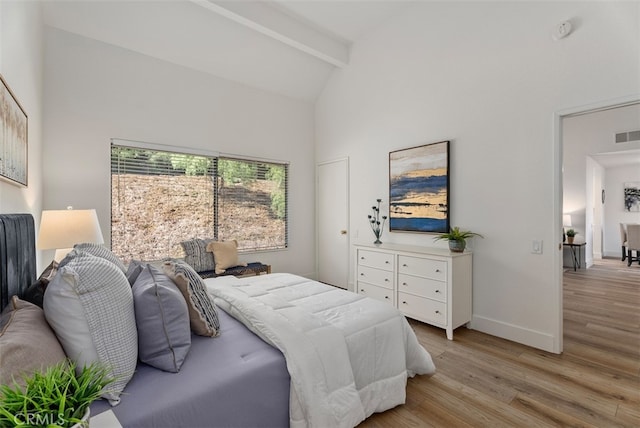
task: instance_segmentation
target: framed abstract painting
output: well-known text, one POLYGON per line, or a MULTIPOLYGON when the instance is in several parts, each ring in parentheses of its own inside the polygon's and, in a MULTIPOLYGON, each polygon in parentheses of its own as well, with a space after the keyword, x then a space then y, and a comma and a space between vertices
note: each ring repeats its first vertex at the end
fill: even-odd
POLYGON ((0 178, 4 179, 16 184, 27 186, 27 116, 2 76, 0 76, 1 85, 0 86, 0 178))
POLYGON ((449 181, 449 141, 440 142, 389 152, 389 231, 423 232, 430 233, 449 233, 449 181))

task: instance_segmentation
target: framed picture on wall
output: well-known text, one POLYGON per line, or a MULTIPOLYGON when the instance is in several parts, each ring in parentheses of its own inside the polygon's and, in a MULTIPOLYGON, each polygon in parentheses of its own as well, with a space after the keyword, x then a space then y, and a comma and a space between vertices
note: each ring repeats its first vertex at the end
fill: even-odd
POLYGON ((624 210, 627 212, 640 212, 640 182, 623 182, 624 190, 624 210))
POLYGON ((390 152, 389 157, 389 225, 390 231, 422 232, 431 233, 445 233, 449 231, 449 181, 449 140, 390 152))
POLYGON ((2 83, 0 86, 0 178, 4 179, 16 184, 27 186, 27 179, 28 157, 27 145, 28 141, 27 134, 27 117, 26 113, 2 76, 0 74, 0 80, 2 83))

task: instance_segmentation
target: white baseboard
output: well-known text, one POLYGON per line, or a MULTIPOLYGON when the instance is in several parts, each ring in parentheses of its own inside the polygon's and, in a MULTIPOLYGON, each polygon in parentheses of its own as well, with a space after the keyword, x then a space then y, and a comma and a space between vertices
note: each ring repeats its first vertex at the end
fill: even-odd
POLYGON ((606 257, 617 258, 622 259, 622 253, 621 249, 616 250, 618 251, 605 251, 604 253, 604 257, 606 257))
POLYGON ((484 317, 473 315, 470 328, 489 334, 549 352, 560 353, 560 351, 554 349, 555 340, 553 335, 546 333, 529 329, 519 326, 484 317))

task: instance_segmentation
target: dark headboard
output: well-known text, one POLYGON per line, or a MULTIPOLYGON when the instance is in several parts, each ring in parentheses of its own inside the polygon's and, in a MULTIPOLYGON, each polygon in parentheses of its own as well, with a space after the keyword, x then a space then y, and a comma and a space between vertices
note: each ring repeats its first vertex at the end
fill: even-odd
POLYGON ((24 292, 36 279, 35 229, 32 214, 0 214, 0 310, 6 306, 13 295, 22 296, 24 292))

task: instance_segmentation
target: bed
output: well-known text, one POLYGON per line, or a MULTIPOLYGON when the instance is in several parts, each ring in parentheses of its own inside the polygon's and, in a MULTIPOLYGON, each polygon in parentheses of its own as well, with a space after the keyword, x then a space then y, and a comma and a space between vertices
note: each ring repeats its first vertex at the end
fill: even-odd
MULTIPOLYGON (((406 378, 418 374, 432 375, 435 369, 429 353, 421 347, 404 317, 388 305, 294 275, 270 274, 248 278, 223 277, 205 280, 206 288, 219 310, 221 334, 215 338, 192 336, 191 347, 179 373, 169 373, 139 362, 131 379, 125 387, 119 404, 113 407, 105 400, 96 401, 91 408, 93 416, 110 409, 124 427, 217 427, 354 426, 373 413, 386 410, 405 402, 406 378)), ((0 260, 2 264, 0 298, 4 306, 12 294, 20 296, 35 279, 35 258, 33 220, 30 215, 0 215, 0 260)))

